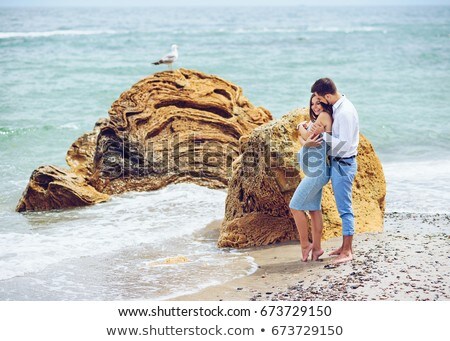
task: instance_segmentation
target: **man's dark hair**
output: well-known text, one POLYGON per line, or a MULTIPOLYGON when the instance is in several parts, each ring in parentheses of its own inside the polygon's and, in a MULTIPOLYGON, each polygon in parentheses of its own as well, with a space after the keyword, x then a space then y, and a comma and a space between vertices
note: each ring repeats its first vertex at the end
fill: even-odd
POLYGON ((320 78, 322 79, 318 79, 312 86, 311 89, 311 93, 316 93, 321 96, 325 96, 327 94, 332 94, 332 95, 336 94, 337 90, 335 83, 329 78, 320 78))

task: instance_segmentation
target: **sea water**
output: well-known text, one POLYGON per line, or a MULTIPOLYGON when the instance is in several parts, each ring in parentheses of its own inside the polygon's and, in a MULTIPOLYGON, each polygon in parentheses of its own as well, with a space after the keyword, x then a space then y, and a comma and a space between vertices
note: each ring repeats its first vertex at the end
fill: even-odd
POLYGON ((295 108, 308 106, 311 84, 318 78, 326 76, 333 78, 341 91, 353 102, 359 113, 361 132, 369 138, 382 162, 388 184, 387 211, 450 213, 450 193, 445 191, 450 181, 449 125, 450 121, 450 7, 230 8, 0 8, 0 300, 133 299, 162 299, 193 291, 253 272, 255 268, 253 261, 237 250, 224 250, 216 248, 217 232, 204 229, 208 223, 224 216, 226 190, 214 190, 191 184, 174 184, 150 193, 132 192, 113 197, 109 202, 89 207, 47 212, 18 214, 14 209, 34 169, 47 163, 65 167, 65 153, 74 140, 91 129, 98 118, 105 117, 112 102, 139 80, 166 67, 150 64, 169 51, 171 44, 178 44, 180 57, 175 66, 217 75, 242 87, 245 95, 253 104, 267 108, 276 119, 295 108))

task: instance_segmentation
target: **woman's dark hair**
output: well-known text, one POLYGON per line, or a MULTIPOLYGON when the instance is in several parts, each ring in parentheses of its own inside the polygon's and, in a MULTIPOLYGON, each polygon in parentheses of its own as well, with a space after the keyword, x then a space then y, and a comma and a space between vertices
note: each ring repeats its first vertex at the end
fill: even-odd
POLYGON ((321 96, 325 96, 327 94, 332 94, 332 95, 336 94, 337 90, 335 83, 329 78, 322 78, 318 80, 312 85, 311 90, 312 93, 316 93, 321 96))
MULTIPOLYGON (((309 111, 310 120, 313 122, 315 122, 318 116, 319 115, 316 115, 312 109, 312 104, 313 106, 312 100, 315 95, 313 93, 310 98, 309 111)), ((326 112, 332 117, 333 110, 331 105, 321 102, 321 103, 323 110, 324 111, 326 112)))

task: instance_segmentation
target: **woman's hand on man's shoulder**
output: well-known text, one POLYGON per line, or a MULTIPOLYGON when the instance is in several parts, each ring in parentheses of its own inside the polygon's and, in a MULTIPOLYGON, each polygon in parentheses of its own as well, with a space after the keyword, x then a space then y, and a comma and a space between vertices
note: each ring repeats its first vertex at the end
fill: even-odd
POLYGON ((297 130, 301 129, 300 128, 301 125, 304 129, 307 129, 308 125, 307 121, 304 121, 300 122, 297 126, 297 130))

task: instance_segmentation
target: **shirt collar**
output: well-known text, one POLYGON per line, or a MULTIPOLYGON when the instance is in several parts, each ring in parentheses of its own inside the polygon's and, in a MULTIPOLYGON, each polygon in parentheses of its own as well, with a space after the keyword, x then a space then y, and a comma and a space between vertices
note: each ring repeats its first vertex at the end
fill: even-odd
POLYGON ((333 112, 335 112, 345 99, 345 95, 342 94, 340 99, 332 106, 333 110, 333 112))

